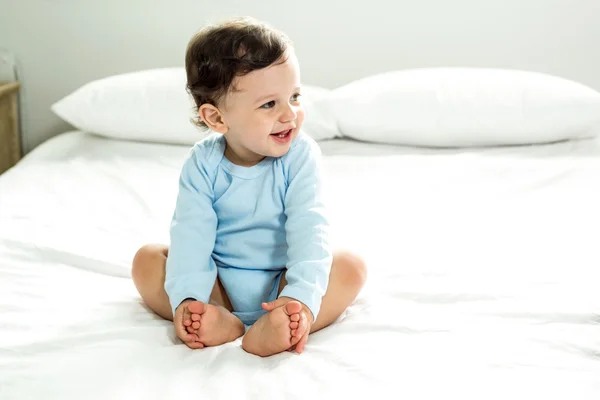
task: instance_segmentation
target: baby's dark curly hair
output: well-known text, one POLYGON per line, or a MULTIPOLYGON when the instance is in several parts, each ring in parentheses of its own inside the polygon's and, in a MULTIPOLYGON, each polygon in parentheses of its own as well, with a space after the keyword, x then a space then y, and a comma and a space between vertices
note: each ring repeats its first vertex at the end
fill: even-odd
MULTIPOLYGON (((236 76, 242 76, 252 71, 267 67, 279 61, 284 62, 283 56, 292 43, 286 35, 264 23, 248 17, 243 17, 208 26, 199 31, 190 41, 187 48, 185 62, 187 78, 187 90, 193 98, 198 110, 202 104, 208 103, 216 106, 232 88, 232 82, 236 76)), ((202 128, 208 127, 198 115, 194 120, 195 124, 202 128)))

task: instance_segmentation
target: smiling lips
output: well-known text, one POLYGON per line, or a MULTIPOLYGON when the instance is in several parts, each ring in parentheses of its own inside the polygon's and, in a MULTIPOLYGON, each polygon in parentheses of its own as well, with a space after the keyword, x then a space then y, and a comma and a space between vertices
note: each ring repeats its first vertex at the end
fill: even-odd
POLYGON ((292 128, 287 130, 276 133, 269 135, 277 142, 283 144, 288 142, 291 138, 292 128))

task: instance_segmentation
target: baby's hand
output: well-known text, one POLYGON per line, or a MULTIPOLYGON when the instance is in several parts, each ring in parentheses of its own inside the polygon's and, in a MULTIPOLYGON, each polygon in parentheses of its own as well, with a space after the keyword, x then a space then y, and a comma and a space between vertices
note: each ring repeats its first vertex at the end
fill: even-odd
MULTIPOLYGON (((262 308, 268 311, 271 311, 279 307, 284 305, 293 300, 298 301, 302 306, 301 316, 297 322, 296 329, 296 333, 301 337, 300 341, 296 344, 295 349, 298 353, 302 353, 307 342, 313 319, 313 314, 307 306, 298 300, 282 296, 276 300, 268 303, 263 303, 262 308)), ((293 350, 293 348, 289 350, 293 350)))
POLYGON ((189 304, 195 301, 194 299, 185 299, 177 308, 173 320, 177 336, 189 347, 193 349, 200 349, 205 346, 199 341, 199 336, 195 333, 189 333, 186 328, 192 324, 191 313, 188 308, 189 304))

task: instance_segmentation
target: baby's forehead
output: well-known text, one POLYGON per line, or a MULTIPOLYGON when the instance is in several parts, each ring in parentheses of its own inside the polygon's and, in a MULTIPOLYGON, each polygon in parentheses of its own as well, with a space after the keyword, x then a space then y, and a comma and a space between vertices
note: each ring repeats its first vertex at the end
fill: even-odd
POLYGON ((242 95, 252 95, 259 94, 263 91, 269 88, 269 83, 264 81, 265 85, 256 85, 252 80, 248 79, 243 79, 246 77, 241 77, 237 78, 232 82, 231 89, 232 93, 236 93, 242 95))
POLYGON ((271 88, 268 84, 263 86, 254 84, 243 79, 245 77, 240 77, 240 79, 235 79, 232 83, 227 97, 236 98, 236 100, 243 99, 250 101, 252 101, 262 96, 267 92, 273 92, 276 88, 271 88))
POLYGON ((243 75, 236 76, 232 83, 232 87, 241 92, 254 92, 262 90, 264 88, 278 86, 278 84, 285 80, 286 71, 279 65, 275 65, 263 69, 255 70, 243 75))
POLYGON ((245 75, 236 77, 233 81, 231 87, 231 93, 246 97, 255 97, 264 95, 283 94, 288 92, 294 89, 300 85, 300 79, 293 73, 286 69, 277 67, 272 69, 257 70, 245 75))

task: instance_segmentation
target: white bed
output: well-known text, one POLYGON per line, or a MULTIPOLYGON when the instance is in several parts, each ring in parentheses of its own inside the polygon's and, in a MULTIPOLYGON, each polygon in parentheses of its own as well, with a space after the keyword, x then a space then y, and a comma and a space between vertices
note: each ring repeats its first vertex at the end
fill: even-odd
POLYGON ((283 354, 263 359, 244 353, 238 341, 219 347, 192 352, 176 339, 171 323, 161 320, 143 306, 130 278, 130 262, 136 249, 147 242, 168 242, 168 226, 177 189, 177 176, 188 147, 116 141, 74 131, 53 138, 28 155, 23 162, 0 178, 0 399, 163 399, 167 398, 244 399, 307 399, 346 395, 352 398, 453 399, 600 399, 600 234, 600 144, 590 140, 533 146, 462 150, 422 150, 338 140, 322 142, 336 245, 362 254, 369 265, 369 281, 357 300, 336 324, 310 337, 305 354, 283 354))

